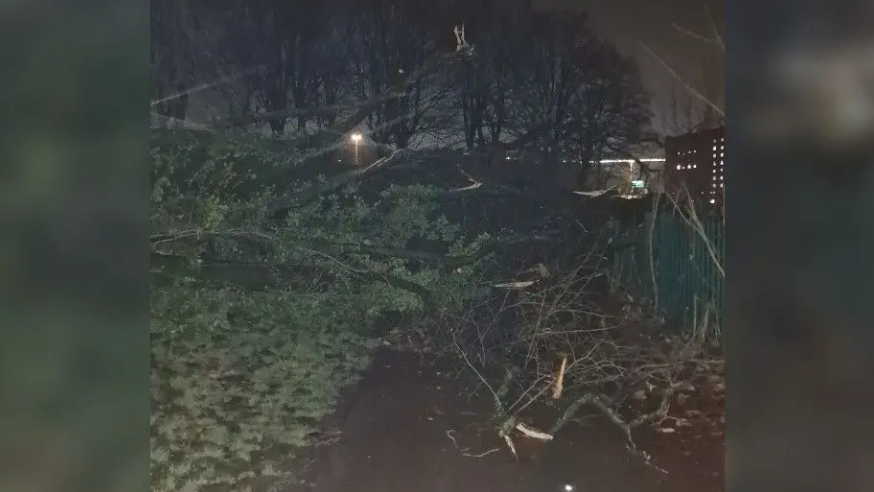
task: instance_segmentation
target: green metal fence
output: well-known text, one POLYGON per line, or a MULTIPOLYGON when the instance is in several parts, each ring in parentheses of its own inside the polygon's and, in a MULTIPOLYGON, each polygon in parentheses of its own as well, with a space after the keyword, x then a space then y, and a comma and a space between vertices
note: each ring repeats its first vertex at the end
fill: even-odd
POLYGON ((649 299, 670 325, 682 330, 691 328, 706 317, 711 326, 722 327, 724 272, 724 224, 721 218, 702 218, 703 235, 679 216, 669 212, 647 217, 647 222, 635 228, 614 228, 611 234, 614 242, 635 242, 635 247, 625 250, 616 256, 612 266, 613 276, 636 296, 649 299))

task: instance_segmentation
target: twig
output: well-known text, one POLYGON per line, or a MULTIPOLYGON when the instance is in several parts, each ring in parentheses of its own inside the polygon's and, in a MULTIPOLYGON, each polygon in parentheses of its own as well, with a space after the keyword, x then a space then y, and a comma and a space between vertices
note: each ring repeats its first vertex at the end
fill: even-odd
POLYGON ((296 246, 295 248, 303 252, 318 256, 328 260, 345 269, 354 273, 362 274, 379 273, 374 271, 369 270, 357 269, 350 266, 342 262, 338 259, 334 257, 323 252, 318 251, 308 248, 300 246, 296 246))
POLYGON ((275 237, 266 233, 255 231, 248 231, 234 230, 218 231, 208 230, 190 229, 176 232, 163 232, 150 235, 150 244, 153 246, 160 244, 176 241, 192 237, 225 237, 249 239, 265 241, 274 241, 275 237))
POLYGON ((605 403, 600 395, 592 394, 586 394, 580 398, 569 407, 562 416, 550 430, 550 434, 554 434, 564 425, 568 422, 576 411, 584 404, 592 404, 599 408, 606 417, 618 427, 622 430, 626 440, 626 449, 633 453, 642 457, 646 464, 667 475, 667 471, 656 466, 651 463, 651 456, 645 451, 639 450, 632 437, 631 431, 632 426, 624 421, 616 412, 605 403))
POLYGON ((659 307, 659 287, 656 272, 655 257, 653 241, 656 222, 658 215, 660 196, 662 194, 657 194, 653 201, 653 206, 651 214, 651 220, 648 221, 647 228, 647 236, 646 240, 650 279, 653 293, 652 306, 653 311, 657 312, 659 307))
POLYGON ((724 46, 717 40, 711 39, 687 29, 673 22, 672 26, 674 29, 684 34, 704 42, 714 44, 721 47, 724 46))
POLYGON ((715 38, 716 43, 721 47, 724 52, 725 48, 725 42, 716 25, 715 19, 712 13, 712 10, 707 0, 702 0, 702 3, 707 14, 707 17, 710 22, 711 29, 715 38))
POLYGON ((505 434, 501 437, 503 437, 508 447, 512 453, 514 457, 518 460, 519 458, 514 444, 509 434, 505 434))
POLYGON ((515 427, 515 429, 520 431, 523 434, 529 437, 545 441, 550 441, 553 439, 553 435, 532 429, 520 422, 515 427))
POLYGON ((555 384, 552 396, 553 399, 558 399, 561 397, 564 385, 564 378, 565 372, 567 368, 567 356, 563 356, 561 364, 555 384))
POLYGON ((460 354, 467 365, 476 375, 480 380, 488 389, 492 395, 497 408, 500 414, 503 414, 503 407, 497 392, 493 389, 486 379, 476 368, 470 361, 465 353, 458 344, 453 332, 452 336, 454 344, 459 354, 460 354))
POLYGON ((548 379, 550 376, 545 375, 540 377, 531 384, 529 386, 517 399, 512 405, 508 407, 511 412, 517 414, 525 410, 530 405, 538 400, 552 385, 548 383, 544 385, 541 384, 544 379, 548 379), (532 391, 539 386, 543 387, 523 405, 519 407, 516 406, 532 391))
POLYGON ((725 271, 721 262, 710 239, 707 235, 694 207, 691 195, 686 187, 684 186, 686 210, 683 209, 675 198, 670 195, 667 196, 671 201, 673 206, 680 216, 695 232, 701 239, 705 246, 712 261, 719 272, 721 277, 725 278, 725 271))
POLYGON ((454 447, 460 451, 462 456, 474 458, 481 458, 493 453, 500 451, 500 448, 493 448, 483 452, 475 454, 468 454, 469 448, 464 448, 459 445, 454 435, 456 431, 451 429, 444 432, 452 442, 454 447))

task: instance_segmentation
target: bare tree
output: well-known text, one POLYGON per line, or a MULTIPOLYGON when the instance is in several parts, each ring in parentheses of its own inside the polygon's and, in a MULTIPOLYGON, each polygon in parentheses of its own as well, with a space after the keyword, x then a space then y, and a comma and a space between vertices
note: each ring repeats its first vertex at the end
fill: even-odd
MULTIPOLYGON (((302 109, 316 101, 316 95, 319 88, 317 78, 320 53, 320 44, 325 35, 326 10, 323 3, 296 1, 272 0, 268 2, 247 3, 244 8, 255 25, 262 29, 255 31, 258 38, 255 45, 259 46, 261 59, 259 76, 251 79, 255 83, 267 114, 268 121, 274 134, 281 135, 289 118, 288 109, 302 109)), ((298 112, 295 117, 298 131, 304 130, 308 119, 306 115, 298 112)))
MULTIPOLYGON (((344 39, 346 31, 345 18, 340 15, 335 15, 325 21, 325 35, 319 44, 318 59, 314 72, 314 80, 317 85, 312 103, 314 107, 337 108, 352 101, 355 94, 352 82, 353 67, 348 58, 348 46, 344 39)), ((320 112, 313 117, 319 129, 334 125, 339 114, 339 110, 320 112)))
POLYGON ((516 46, 513 65, 502 74, 508 91, 503 128, 505 149, 520 150, 537 155, 536 164, 542 167, 539 176, 546 180, 568 183, 570 179, 579 180, 585 176, 591 159, 599 157, 606 152, 616 153, 639 141, 643 130, 650 118, 648 95, 644 92, 636 64, 599 39, 589 27, 584 14, 560 12, 531 14, 528 26, 519 26, 515 37, 523 46, 516 46), (564 160, 576 161, 576 165, 561 162, 564 160))
MULTIPOLYGON (((349 40, 350 55, 353 61, 355 82, 361 100, 370 100, 386 95, 397 82, 418 69, 438 53, 438 39, 447 35, 451 26, 444 26, 442 34, 434 18, 440 18, 439 11, 429 3, 414 2, 410 0, 361 0, 356 2, 350 15, 349 40)), ((430 74, 426 77, 417 78, 406 85, 403 97, 393 98, 371 113, 368 122, 373 140, 403 148, 411 144, 411 139, 434 126, 433 116, 441 101, 448 93, 449 87, 440 80, 439 74, 430 74)))
POLYGON ((619 152, 639 140, 650 117, 648 96, 643 89, 636 64, 596 37, 586 22, 586 16, 578 13, 558 12, 542 13, 532 12, 526 2, 513 3, 502 9, 495 9, 491 0, 481 0, 461 9, 469 23, 474 54, 461 65, 456 75, 456 97, 458 102, 460 138, 467 148, 487 146, 500 152, 512 150, 535 151, 538 155, 537 162, 553 171, 563 157, 571 157, 584 163, 603 154, 619 152))
POLYGON ((643 91, 636 65, 629 59, 623 57, 611 46, 597 38, 587 24, 585 15, 560 12, 541 13, 534 18, 530 38, 530 56, 522 57, 530 62, 530 75, 514 88, 523 139, 544 149, 549 160, 554 160, 560 155, 574 154, 586 160, 607 145, 616 147, 637 141, 638 131, 648 119, 648 97, 643 91))
POLYGON ((186 82, 190 93, 196 78, 209 81, 209 88, 225 97, 230 111, 230 124, 241 125, 262 121, 268 122, 275 135, 283 135, 288 119, 295 121, 298 130, 303 130, 318 114, 310 109, 325 99, 336 100, 342 80, 338 80, 337 59, 344 55, 327 42, 332 33, 331 12, 322 4, 310 2, 274 0, 253 3, 240 0, 217 0, 207 5, 152 0, 153 8, 152 31, 152 55, 154 71, 160 75, 161 85, 153 84, 153 100, 161 100, 156 90, 166 91, 167 81, 179 79, 181 71, 187 73, 186 82), (330 73, 330 84, 326 92, 324 82, 330 73))
POLYGON ((189 14, 186 4, 165 0, 150 0, 151 17, 150 28, 150 72, 151 100, 156 101, 153 112, 165 118, 176 120, 184 120, 187 113, 188 99, 185 94, 186 86, 192 82, 192 30, 188 28, 196 18, 189 14))
POLYGON ((459 6, 456 16, 462 19, 470 35, 469 41, 475 47, 472 56, 462 60, 456 73, 456 99, 460 113, 459 124, 464 145, 470 150, 475 147, 491 145, 500 141, 510 124, 511 96, 512 80, 519 76, 519 70, 525 68, 519 62, 518 51, 528 40, 519 38, 518 34, 526 29, 530 7, 528 1, 517 1, 480 0, 473 2, 466 2, 459 6))

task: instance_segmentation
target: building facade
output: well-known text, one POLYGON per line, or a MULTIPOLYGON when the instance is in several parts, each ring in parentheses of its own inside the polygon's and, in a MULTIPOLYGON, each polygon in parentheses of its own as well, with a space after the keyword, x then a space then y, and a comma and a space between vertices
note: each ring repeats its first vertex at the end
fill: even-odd
POLYGON ((704 208, 714 211, 722 211, 725 199, 725 126, 710 130, 705 130, 674 137, 667 137, 665 143, 665 164, 664 173, 665 191, 674 194, 686 188, 693 199, 704 208))

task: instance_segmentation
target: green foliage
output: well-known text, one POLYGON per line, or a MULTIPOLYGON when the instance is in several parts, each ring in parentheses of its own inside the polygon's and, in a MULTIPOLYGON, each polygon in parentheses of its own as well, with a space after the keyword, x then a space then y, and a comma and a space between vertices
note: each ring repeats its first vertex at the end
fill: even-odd
POLYGON ((330 272, 337 283, 367 294, 365 312, 374 315, 389 311, 408 312, 426 309, 421 296, 380 279, 363 286, 355 272, 365 271, 411 282, 427 290, 446 307, 445 302, 452 302, 451 307, 460 307, 462 302, 480 293, 476 287, 477 275, 489 257, 477 257, 489 237, 485 234, 468 242, 456 224, 451 224, 444 216, 436 214, 436 188, 425 186, 388 186, 378 194, 378 199, 367 202, 358 188, 351 185, 291 211, 281 235, 281 244, 291 246, 281 252, 284 262, 304 263, 316 260, 330 272), (469 264, 461 268, 440 260, 468 258, 469 264), (409 244, 414 242, 419 249, 413 252, 409 244))
POLYGON ((274 141, 250 137, 227 137, 189 132, 155 134, 152 149, 151 250, 162 258, 176 258, 175 263, 153 265, 153 273, 164 275, 161 282, 153 282, 151 336, 152 490, 198 490, 213 484, 220 490, 258 488, 265 476, 286 472, 294 448, 307 443, 307 437, 332 406, 338 394, 366 364, 375 344, 370 324, 393 312, 422 317, 436 310, 456 310, 480 294, 479 277, 489 257, 481 253, 489 237, 467 238, 436 209, 438 190, 427 186, 397 186, 390 183, 362 190, 357 182, 332 187, 332 178, 300 175, 300 151, 285 148, 278 152, 274 141), (257 272, 269 271, 271 282, 256 287, 207 273, 230 264, 257 272), (294 201, 317 185, 325 189, 313 199, 294 201), (272 212, 276 203, 291 203, 282 217, 272 212))
POLYGON ((355 332, 350 319, 342 319, 343 311, 319 296, 307 296, 286 291, 246 292, 239 289, 200 287, 185 281, 175 286, 153 289, 151 333, 152 469, 152 491, 187 490, 195 484, 236 484, 239 479, 260 476, 279 469, 276 462, 287 459, 282 453, 306 443, 307 436, 334 404, 340 389, 354 380, 356 373, 366 366, 374 342, 355 332))
POLYGON ((288 196, 276 190, 278 183, 270 180, 280 172, 292 169, 299 156, 289 149, 281 155, 266 151, 256 138, 211 138, 205 142, 207 136, 191 132, 167 133, 153 139, 151 151, 152 164, 151 225, 153 233, 161 233, 170 237, 180 234, 192 237, 197 233, 217 231, 257 230, 266 227, 269 202, 288 196))

